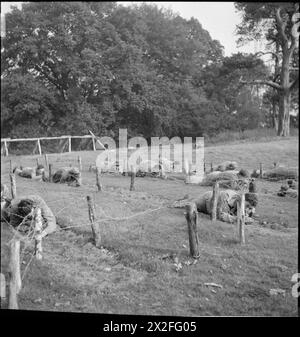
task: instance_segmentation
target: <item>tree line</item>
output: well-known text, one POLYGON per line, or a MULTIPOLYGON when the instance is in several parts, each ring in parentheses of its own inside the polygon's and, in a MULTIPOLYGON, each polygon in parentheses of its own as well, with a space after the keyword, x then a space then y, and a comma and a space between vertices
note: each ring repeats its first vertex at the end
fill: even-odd
POLYGON ((237 30, 242 40, 255 38, 255 30, 269 39, 271 35, 278 52, 272 51, 276 65, 274 69, 266 65, 258 55, 238 53, 225 58, 222 45, 209 34, 195 18, 185 19, 170 10, 160 8, 152 4, 123 6, 113 2, 31 2, 22 4, 22 9, 15 8, 6 15, 6 35, 1 47, 1 132, 4 137, 29 137, 88 134, 88 129, 99 135, 117 136, 119 128, 127 128, 129 136, 142 136, 148 138, 152 136, 211 136, 225 130, 241 130, 256 128, 262 125, 278 128, 278 135, 288 136, 290 124, 289 108, 293 105, 298 107, 297 85, 298 79, 297 66, 298 58, 297 39, 287 32, 291 30, 292 14, 296 11, 293 3, 279 7, 274 3, 263 10, 260 3, 237 3, 236 7, 243 13, 243 22, 237 30), (274 14, 274 24, 272 34, 264 30, 263 20, 269 20, 274 14), (271 90, 262 90, 260 85, 269 86, 271 90), (282 33, 281 22, 285 25, 282 33))

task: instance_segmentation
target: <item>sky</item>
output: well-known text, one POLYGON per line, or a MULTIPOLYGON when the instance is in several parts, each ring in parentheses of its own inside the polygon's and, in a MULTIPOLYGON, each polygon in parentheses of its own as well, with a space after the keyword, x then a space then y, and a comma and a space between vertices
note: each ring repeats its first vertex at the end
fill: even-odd
MULTIPOLYGON (((184 18, 189 19, 192 17, 196 18, 202 25, 202 27, 208 31, 213 39, 219 40, 224 47, 225 56, 229 56, 234 53, 241 52, 256 52, 257 45, 251 44, 238 48, 236 44, 237 37, 234 33, 237 24, 241 22, 240 14, 235 10, 233 2, 164 2, 166 1, 156 2, 151 2, 163 7, 172 9, 175 12, 184 18)), ((20 7, 22 2, 1 2, 1 13, 5 13, 9 10, 11 5, 16 5, 20 7)), ((120 4, 125 5, 129 5, 133 3, 140 3, 137 1, 133 2, 127 1, 128 2, 121 1, 120 4)))

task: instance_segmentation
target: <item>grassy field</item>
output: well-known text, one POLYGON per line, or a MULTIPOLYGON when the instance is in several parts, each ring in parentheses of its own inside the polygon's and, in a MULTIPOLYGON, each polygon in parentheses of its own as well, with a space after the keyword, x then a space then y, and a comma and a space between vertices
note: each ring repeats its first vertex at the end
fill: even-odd
MULTIPOLYGON (((196 197, 210 188, 186 184, 181 181, 175 181, 150 178, 136 178, 136 192, 129 192, 130 178, 106 174, 102 176, 103 192, 96 192, 95 175, 87 169, 96 160, 97 152, 78 152, 48 156, 55 168, 71 164, 76 165, 77 155, 81 155, 83 166, 83 186, 77 188, 48 183, 39 183, 17 177, 17 191, 19 195, 38 193, 45 199, 56 215, 64 218, 73 228, 69 230, 60 230, 43 241, 43 259, 39 261, 33 259, 26 273, 19 297, 20 309, 128 314, 170 315, 192 316, 225 315, 297 316, 297 300, 291 296, 292 275, 297 272, 298 240, 298 199, 277 197, 276 192, 280 189, 281 182, 258 181, 259 206, 257 207, 258 219, 254 224, 246 227, 246 246, 240 247, 234 225, 218 222, 212 223, 207 216, 199 214, 199 232, 201 256, 195 265, 188 254, 188 238, 186 221, 182 210, 169 207, 173 201, 181 198, 187 194, 191 197, 196 197), (87 194, 94 198, 97 219, 107 219, 100 223, 103 245, 103 249, 98 249, 92 245, 86 198, 87 194), (287 290, 285 295, 270 296, 269 292, 273 287, 287 290), (184 268, 177 271, 173 261, 176 256, 184 268), (212 288, 204 285, 207 281, 219 284, 224 288, 212 288), (133 215, 148 210, 155 210, 142 215, 127 219, 133 215), (107 216, 125 220, 108 220, 107 216)), ((224 160, 236 160, 242 167, 257 168, 260 161, 266 168, 272 167, 274 161, 292 167, 298 165, 298 138, 291 137, 287 140, 214 146, 206 149, 205 160, 216 164, 224 160)), ((2 158, 1 181, 8 184, 9 158, 16 165, 33 165, 38 156, 2 158)), ((8 252, 6 243, 12 235, 7 226, 1 223, 1 270, 7 275, 8 252)), ((23 272, 30 258, 33 246, 24 252, 22 268, 23 272)))

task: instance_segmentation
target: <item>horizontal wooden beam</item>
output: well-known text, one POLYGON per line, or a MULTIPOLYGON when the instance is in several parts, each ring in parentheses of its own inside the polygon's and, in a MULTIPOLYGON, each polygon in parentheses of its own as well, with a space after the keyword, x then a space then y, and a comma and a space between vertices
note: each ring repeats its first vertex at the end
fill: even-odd
POLYGON ((49 140, 60 139, 77 138, 94 138, 90 135, 86 135, 84 136, 66 136, 54 137, 50 137, 32 138, 25 138, 15 139, 5 138, 1 139, 1 142, 13 142, 32 141, 49 140))

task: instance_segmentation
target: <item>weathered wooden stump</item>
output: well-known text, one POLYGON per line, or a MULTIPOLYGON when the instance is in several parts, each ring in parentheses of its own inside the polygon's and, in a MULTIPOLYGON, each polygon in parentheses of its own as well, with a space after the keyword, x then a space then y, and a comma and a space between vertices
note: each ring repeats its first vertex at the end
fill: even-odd
POLYGON ((96 166, 96 185, 98 189, 98 191, 102 191, 102 187, 100 178, 101 174, 101 168, 100 168, 96 166))
POLYGON ((49 182, 52 182, 52 164, 49 164, 49 182))
POLYGON ((9 299, 8 308, 11 309, 18 309, 18 305, 17 294, 20 292, 22 285, 20 269, 20 241, 15 239, 10 243, 10 250, 9 273, 10 278, 9 285, 9 299))
POLYGON ((211 220, 214 221, 217 219, 217 207, 219 195, 219 183, 220 182, 216 181, 213 186, 213 193, 211 203, 212 201, 211 212, 211 220))
POLYGON ((240 243, 243 245, 245 244, 245 194, 242 192, 240 196, 240 200, 238 201, 237 208, 237 229, 240 243))
POLYGON ((16 189, 16 179, 15 174, 11 173, 10 175, 11 189, 11 195, 12 199, 16 198, 17 194, 16 189))
POLYGON ((190 254, 194 259, 199 258, 200 254, 199 249, 199 240, 197 232, 197 223, 198 217, 197 208, 195 203, 191 203, 187 205, 186 206, 186 210, 185 215, 187 222, 188 228, 189 242, 190 254))
POLYGON ((260 163, 259 176, 261 179, 263 176, 263 167, 262 163, 260 163))
POLYGON ((45 154, 44 158, 45 156, 45 167, 49 167, 49 163, 47 154, 45 154))
POLYGON ((92 204, 92 201, 90 196, 87 196, 88 210, 89 215, 89 219, 91 223, 92 230, 94 242, 96 247, 99 248, 100 248, 101 244, 101 240, 100 229, 99 223, 95 222, 95 213, 94 208, 92 204))
POLYGON ((82 171, 82 163, 81 158, 82 157, 78 156, 78 166, 80 171, 82 171))
POLYGON ((135 177, 136 175, 135 170, 133 166, 131 166, 131 180, 130 187, 130 191, 134 191, 135 189, 134 182, 135 184, 135 177))
POLYGON ((41 233, 43 228, 42 221, 41 209, 38 207, 36 207, 35 210, 34 222, 35 224, 35 236, 36 234, 35 241, 35 253, 36 259, 41 260, 42 258, 42 240, 39 236, 41 233))

